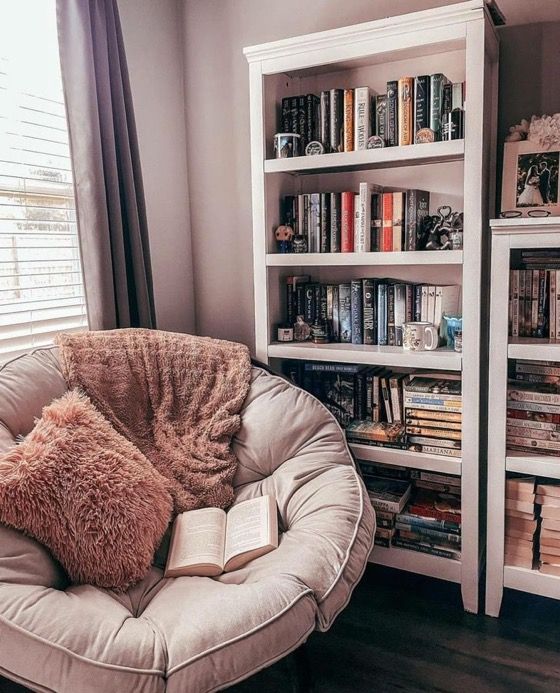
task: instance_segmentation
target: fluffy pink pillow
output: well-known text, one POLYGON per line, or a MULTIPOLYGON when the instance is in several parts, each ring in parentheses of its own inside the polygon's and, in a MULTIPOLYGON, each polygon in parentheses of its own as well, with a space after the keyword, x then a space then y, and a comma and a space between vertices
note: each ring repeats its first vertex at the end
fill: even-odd
POLYGON ((68 573, 73 582, 94 584, 100 587, 124 590, 142 578, 149 569, 154 553, 171 518, 172 502, 167 482, 153 467, 141 452, 114 430, 110 423, 97 411, 87 396, 75 391, 70 391, 43 409, 42 417, 24 441, 0 457, 0 522, 27 533, 49 548, 68 573))

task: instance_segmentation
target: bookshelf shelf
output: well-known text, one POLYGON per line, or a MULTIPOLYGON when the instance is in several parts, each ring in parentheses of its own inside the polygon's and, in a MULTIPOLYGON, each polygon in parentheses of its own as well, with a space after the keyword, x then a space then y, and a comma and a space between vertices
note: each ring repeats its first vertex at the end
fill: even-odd
POLYGON ((268 350, 268 357, 349 363, 379 365, 396 367, 430 369, 457 371, 461 370, 461 354, 446 348, 441 348, 434 351, 418 352, 405 351, 402 347, 357 345, 336 343, 324 344, 315 344, 307 342, 280 343, 276 342, 269 345, 268 350))
POLYGON ((270 267, 302 267, 325 266, 361 266, 365 267, 376 266, 409 266, 424 265, 428 266, 437 265, 461 265, 463 261, 463 251, 458 250, 454 251, 418 251, 396 252, 346 253, 338 253, 266 254, 266 264, 270 267))
POLYGON ((549 597, 560 599, 560 579, 537 571, 504 565, 505 525, 505 499, 506 473, 511 472, 533 476, 560 479, 560 459, 556 457, 506 450, 507 389, 508 385, 508 359, 560 361, 560 343, 544 339, 512 338, 508 336, 509 271, 513 250, 560 248, 560 218, 516 218, 491 220, 490 224, 492 232, 492 256, 490 334, 489 414, 493 424, 488 436, 488 477, 486 606, 486 614, 497 617, 500 611, 504 587, 549 597))
POLYGON ((449 141, 348 152, 327 154, 315 156, 302 156, 290 158, 264 160, 264 173, 289 173, 302 175, 306 174, 346 172, 358 170, 365 170, 442 163, 463 160, 465 149, 464 140, 449 141))
POLYGON ((348 445, 357 459, 376 462, 380 463, 448 474, 461 475, 461 458, 447 457, 439 455, 434 455, 406 450, 402 450, 379 446, 371 446, 362 444, 352 443, 348 445))
POLYGON ((560 578, 553 575, 549 575, 533 570, 505 565, 503 571, 503 578, 504 586, 509 588, 555 599, 560 599, 560 578))
POLYGON ((487 217, 490 202, 494 197, 495 141, 498 41, 484 0, 469 0, 463 3, 245 48, 249 65, 253 212, 253 256, 255 308, 255 358, 280 368, 287 359, 390 367, 407 371, 444 371, 462 374, 463 459, 353 445, 354 454, 378 461, 461 476, 463 546, 461 563, 404 549, 384 550, 377 546, 372 560, 398 568, 460 583, 464 609, 478 612, 481 544, 479 496, 480 466, 485 459, 486 418, 480 418, 481 355, 487 322, 483 309, 484 258, 488 253, 487 217), (271 159, 282 99, 334 89, 355 89, 366 85, 379 95, 386 92, 387 82, 405 76, 433 75, 442 72, 454 83, 466 81, 468 98, 465 114, 465 139, 281 159, 271 159), (463 353, 442 349, 430 352, 407 352, 400 347, 276 342, 276 328, 286 320, 285 277, 305 273, 321 284, 339 284, 369 276, 431 286, 456 285, 461 287, 463 327, 463 353), (430 193, 430 213, 435 214, 439 206, 448 205, 464 213, 464 247, 462 251, 420 251, 387 253, 275 254, 274 231, 279 222, 282 197, 325 192, 357 192, 361 182, 382 186, 386 191, 422 189, 430 193))
POLYGON ((520 452, 508 451, 506 459, 506 471, 530 475, 547 477, 560 479, 560 459, 553 456, 535 455, 528 455, 520 452))
POLYGON ((397 547, 388 548, 375 545, 369 559, 372 563, 402 570, 457 583, 461 583, 461 562, 397 547))
POLYGON ((508 346, 508 358, 535 360, 545 360, 560 361, 560 342, 546 339, 518 338, 514 339, 510 337, 510 342, 508 346))

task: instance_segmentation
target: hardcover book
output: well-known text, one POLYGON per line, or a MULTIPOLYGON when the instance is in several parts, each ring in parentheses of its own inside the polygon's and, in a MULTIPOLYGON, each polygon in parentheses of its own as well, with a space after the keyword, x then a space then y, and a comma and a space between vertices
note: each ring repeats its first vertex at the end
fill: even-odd
POLYGON ((361 280, 352 280, 351 285, 351 340, 353 344, 363 344, 363 307, 362 284, 361 280))
POLYGON ((341 252, 354 252, 354 202, 355 194, 352 192, 341 192, 341 252))
POLYGON ((349 283, 339 285, 339 320, 340 342, 345 343, 352 343, 352 322, 351 299, 351 284, 349 283))
POLYGON ((217 576, 224 572, 230 572, 240 568, 250 561, 275 549, 278 545, 277 509, 274 497, 270 494, 238 503, 227 512, 218 508, 205 508, 184 512, 178 515, 174 521, 170 546, 164 575, 166 578, 182 576, 217 576))
POLYGON ((329 153, 330 149, 330 91, 322 91, 320 95, 319 118, 319 140, 323 146, 325 153, 329 153))
POLYGON ((386 101, 387 105, 386 110, 386 146, 396 146, 399 144, 398 121, 398 81, 393 80, 388 82, 387 81, 386 101))
POLYGON ((405 221, 404 244, 404 249, 408 251, 414 251, 418 249, 418 240, 421 233, 423 221, 429 213, 430 192, 422 190, 412 189, 406 191, 406 208, 405 221))
POLYGON ((409 482, 381 477, 368 477, 365 481, 366 487, 371 501, 374 508, 386 511, 397 513, 401 512, 410 496, 411 486, 409 482))
POLYGON ((403 77, 398 80, 398 137, 399 145, 403 146, 413 144, 414 140, 413 107, 414 83, 414 78, 410 77, 403 77))
POLYGON ((442 140, 442 135, 441 131, 442 125, 443 91, 444 86, 448 81, 444 74, 440 73, 431 75, 430 82, 430 127, 435 133, 436 140, 442 140))
POLYGON ((354 150, 365 150, 367 147, 367 143, 371 133, 370 122, 370 113, 371 93, 369 87, 360 87, 355 89, 354 94, 354 150))
POLYGON ((330 152, 342 152, 344 145, 344 90, 340 89, 330 89, 330 152))
POLYGON ((387 95, 385 94, 375 96, 375 130, 376 130, 375 134, 381 138, 387 144, 387 95))
POLYGON ((421 129, 430 127, 429 111, 430 105, 430 75, 422 75, 415 78, 414 91, 415 95, 414 106, 414 124, 415 132, 421 129))
POLYGON ((341 252, 341 193, 330 193, 330 223, 329 227, 330 247, 330 252, 341 252))
POLYGON ((344 92, 344 119, 343 142, 343 151, 348 152, 354 150, 354 89, 346 89, 344 92))

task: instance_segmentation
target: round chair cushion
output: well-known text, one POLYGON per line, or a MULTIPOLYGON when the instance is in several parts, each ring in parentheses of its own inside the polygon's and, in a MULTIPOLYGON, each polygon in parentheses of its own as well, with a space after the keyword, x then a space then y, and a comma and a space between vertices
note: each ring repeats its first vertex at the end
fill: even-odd
MULTIPOLYGON (((188 577, 165 579, 155 566, 141 582, 122 594, 86 585, 74 587, 44 547, 19 532, 0 525, 0 673, 37 691, 96 693, 101 690, 134 693, 169 691, 177 693, 213 691, 227 687, 286 655, 303 642, 314 629, 326 630, 348 600, 365 567, 372 547, 375 524, 374 515, 341 430, 333 417, 314 397, 262 368, 253 367, 250 392, 243 406, 241 428, 233 443, 239 462, 235 480, 236 502, 267 493, 276 496, 281 532, 279 548, 234 572, 216 578, 188 577)), ((28 434, 43 406, 64 392, 55 349, 39 350, 7 364, 0 371, 0 450, 5 450, 18 434, 28 434)))

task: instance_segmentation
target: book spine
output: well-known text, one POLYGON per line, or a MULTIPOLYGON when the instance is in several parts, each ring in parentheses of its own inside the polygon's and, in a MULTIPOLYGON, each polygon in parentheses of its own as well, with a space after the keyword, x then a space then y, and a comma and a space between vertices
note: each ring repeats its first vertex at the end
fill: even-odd
POLYGON ((435 472, 424 471, 413 469, 411 472, 411 478, 426 481, 442 483, 456 487, 458 493, 460 493, 461 485, 461 477, 435 472))
POLYGON ((395 537, 393 540, 393 545, 399 547, 444 558, 459 560, 460 558, 460 552, 449 549, 449 550, 427 544, 424 544, 395 537))
POLYGON ((353 230, 353 251, 356 252, 356 245, 360 232, 360 198, 359 194, 354 194, 354 207, 353 230))
POLYGON ((414 285, 414 321, 421 321, 421 311, 422 291, 422 287, 419 285, 414 285))
POLYGON ((401 532, 405 532, 410 534, 419 535, 418 538, 425 537, 437 540, 460 545, 461 541, 461 536, 453 533, 448 533, 416 524, 400 522, 397 520, 394 527, 401 532))
POLYGON ((450 118, 452 110, 452 84, 448 82, 443 84, 441 114, 441 140, 450 140, 452 132, 452 124, 450 118))
POLYGON ((460 431, 462 427, 461 422, 455 422, 445 421, 424 417, 418 418, 410 416, 410 409, 407 412, 406 424, 412 426, 419 426, 434 429, 438 429, 455 430, 460 431))
POLYGON ((288 277, 286 283, 286 324, 292 327, 295 322, 295 312, 296 308, 295 303, 295 292, 293 283, 290 277, 288 277))
POLYGON ((380 346, 384 346, 388 344, 387 324, 387 294, 388 284, 380 284, 378 288, 378 343, 380 346))
POLYGON ((560 366, 552 365, 552 362, 548 364, 544 363, 538 363, 523 361, 516 361, 516 372, 521 373, 534 374, 552 376, 560 376, 560 366))
POLYGON ((517 437, 522 438, 528 436, 533 439, 540 440, 560 441, 560 436, 556 430, 553 431, 549 430, 528 428, 520 426, 512 425, 508 424, 506 427, 506 432, 508 439, 517 437))
POLYGON ((556 297, 556 271, 551 269, 548 273, 549 297, 548 301, 549 311, 549 324, 548 337, 555 340, 557 327, 556 324, 557 320, 555 295, 556 297))
POLYGON ((519 270, 511 270, 510 275, 510 285, 511 307, 511 329, 510 334, 514 337, 519 337, 519 270))
POLYGON ((373 193, 371 197, 371 239, 370 243, 371 251, 379 251, 381 243, 382 215, 382 193, 373 193))
POLYGON ((406 433, 410 435, 419 436, 426 436, 434 438, 440 438, 454 440, 461 440, 461 431, 443 430, 407 425, 406 428, 406 433))
POLYGON ((511 399, 522 402, 529 402, 556 405, 556 406, 560 405, 560 394, 525 390, 519 390, 511 387, 508 391, 508 397, 511 399))
POLYGON ((398 513, 400 509, 398 502, 392 501, 383 500, 370 496, 371 503, 375 510, 380 510, 394 513, 398 513))
POLYGON ((317 253, 321 252, 321 220, 320 197, 320 193, 313 193, 309 195, 309 244, 308 251, 317 253))
POLYGON ((318 285, 319 291, 318 316, 322 323, 326 323, 327 319, 327 285, 323 284, 318 285))
POLYGON ((430 411, 457 413, 462 413, 462 406, 452 406, 448 403, 442 404, 438 404, 426 401, 427 402, 416 401, 416 397, 413 402, 411 398, 405 398, 405 409, 416 409, 421 408, 430 411))
MULTIPOLYGON (((308 143, 314 140, 316 136, 317 106, 318 101, 316 96, 313 94, 307 94, 306 99, 306 117, 305 138, 305 142, 308 143)), ((304 155, 304 150, 299 153, 304 155)))
POLYGON ((386 111, 387 115, 386 130, 386 146, 397 146, 399 142, 398 123, 398 81, 394 80, 388 82, 386 95, 387 101, 387 106, 386 111))
POLYGON ((391 283, 387 288, 387 320, 388 342, 389 346, 396 346, 395 321, 395 286, 391 283))
POLYGON ((296 316, 304 316, 305 312, 305 304, 306 284, 298 284, 295 289, 296 293, 296 316))
POLYGON ((429 113, 430 99, 430 75, 423 75, 415 78, 414 91, 415 96, 414 105, 414 127, 416 132, 421 129, 430 127, 429 113))
POLYGON ((385 94, 375 96, 375 134, 381 138, 387 144, 387 95, 385 94))
POLYGON ((365 182, 359 184, 358 207, 358 225, 357 236, 355 237, 354 248, 355 252, 371 252, 371 186, 365 182))
POLYGON ((344 91, 341 89, 330 89, 330 152, 339 152, 343 151, 344 110, 344 91))
POLYGON ((330 230, 329 226, 330 222, 330 201, 331 197, 330 193, 320 193, 320 253, 326 253, 330 252, 330 230))
POLYGON ((309 325, 311 325, 315 322, 316 312, 315 288, 315 284, 307 284, 305 287, 305 295, 304 318, 305 322, 309 325))
POLYGON ((401 513, 396 516, 396 521, 399 522, 417 527, 423 527, 425 528, 452 534, 459 537, 461 533, 461 528, 460 524, 439 520, 432 518, 427 518, 406 513, 401 513))
POLYGON ((557 441, 540 440, 533 438, 510 436, 509 435, 506 442, 510 445, 527 448, 536 448, 543 451, 547 450, 549 451, 560 452, 560 441, 556 440, 557 441))
POLYGON ((354 196, 355 196, 353 192, 343 192, 341 195, 341 252, 354 252, 354 196))
POLYGON ((319 139, 323 146, 326 154, 330 151, 330 91, 322 91, 320 95, 319 118, 319 139))
POLYGON ((340 342, 345 343, 352 343, 352 322, 351 299, 351 284, 339 284, 339 326, 340 342))
POLYGON ((362 279, 363 313, 363 343, 367 345, 375 345, 375 324, 376 320, 375 309, 375 294, 374 289, 375 285, 373 279, 362 279))
POLYGON ((307 103, 307 99, 305 95, 300 95, 302 96, 298 96, 298 129, 297 131, 300 136, 300 154, 304 153, 307 142, 306 139, 306 123, 307 103))
POLYGON ((418 190, 408 190, 405 197, 406 201, 405 230, 404 236, 405 238, 404 249, 408 251, 413 251, 418 249, 418 240, 420 236, 423 220, 429 213, 429 200, 430 196, 428 191, 418 190))
POLYGON ((396 423, 401 423, 403 419, 402 392, 401 394, 399 379, 398 377, 391 377, 389 380, 392 414, 393 412, 393 421, 396 423))
POLYGON ((403 284, 395 284, 394 288, 395 306, 394 304, 395 337, 395 342, 396 346, 403 346, 403 325, 406 321, 406 297, 407 287, 403 284))
POLYGON ((556 287, 556 299, 555 301, 556 305, 555 309, 556 321, 556 332, 555 339, 560 341, 560 269, 555 270, 556 274, 556 281, 555 279, 556 287))
POLYGON ((282 99, 281 106, 281 118, 280 131, 284 133, 290 132, 291 120, 291 116, 290 97, 286 97, 282 99))
POLYGON ((361 280, 352 280, 351 285, 351 322, 352 344, 363 344, 363 308, 362 285, 361 280))
POLYGON ((519 402, 508 400, 507 405, 508 409, 517 410, 515 409, 522 410, 554 414, 560 414, 560 406, 538 403, 523 401, 524 402, 519 402))
POLYGON ((367 143, 370 136, 370 109, 371 99, 369 87, 360 87, 355 89, 354 94, 354 150, 363 150, 367 149, 367 143))
POLYGON ((404 146, 412 144, 414 140, 413 109, 414 77, 403 77, 398 80, 398 141, 400 146, 404 146))
POLYGON ((348 152, 354 150, 354 89, 346 89, 344 92, 344 117, 343 140, 343 151, 348 152))
POLYGON ((341 193, 330 193, 330 231, 329 235, 330 239, 330 252, 341 252, 341 193))
POLYGON ((445 76, 441 73, 437 73, 430 76, 430 128, 435 132, 435 140, 437 141, 441 140, 442 113, 443 93, 443 86, 446 80, 445 76))
POLYGON ((538 273, 539 277, 538 284, 538 296, 537 319, 536 335, 539 339, 549 335, 545 334, 546 322, 545 311, 547 307, 548 286, 547 285, 547 272, 544 270, 539 270, 538 273))
POLYGON ((529 422, 543 422, 549 424, 560 424, 560 414, 541 413, 537 413, 526 410, 520 410, 508 408, 507 411, 507 417, 511 419, 522 420, 529 422))
POLYGON ((402 251, 403 247, 403 228, 404 206, 404 192, 393 192, 392 217, 392 251, 397 252, 402 251))
POLYGON ((381 245, 380 250, 384 252, 388 252, 392 251, 393 243, 393 231, 392 227, 393 221, 393 194, 389 192, 387 193, 382 193, 382 224, 381 245))
POLYGON ((453 449, 442 447, 435 445, 423 445, 413 444, 412 447, 415 451, 427 454, 444 456, 460 458, 463 452, 459 449, 453 449))
POLYGON ((299 124, 298 97, 290 97, 290 126, 288 132, 292 133, 299 134, 299 124))

